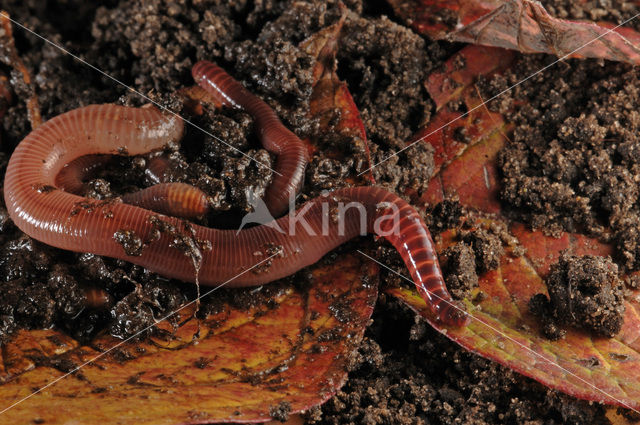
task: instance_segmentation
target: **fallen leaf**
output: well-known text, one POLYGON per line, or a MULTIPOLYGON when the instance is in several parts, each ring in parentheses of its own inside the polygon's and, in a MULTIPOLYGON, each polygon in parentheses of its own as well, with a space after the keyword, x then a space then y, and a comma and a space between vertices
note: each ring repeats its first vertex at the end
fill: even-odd
MULTIPOLYGON (((370 167, 370 154, 364 126, 359 112, 345 82, 338 79, 337 70, 336 55, 341 31, 348 13, 343 6, 341 19, 337 23, 326 28, 301 43, 300 47, 309 54, 318 59, 314 68, 314 85, 309 107, 309 116, 320 120, 322 126, 339 135, 344 141, 340 146, 349 146, 350 151, 364 153, 362 161, 356 165, 356 171, 368 170, 360 176, 351 176, 346 179, 348 183, 362 185, 375 183, 372 171, 370 167)), ((322 151, 327 158, 338 159, 345 157, 345 150, 336 148, 322 151)))
MULTIPOLYGON (((283 402, 290 413, 304 411, 328 399, 344 382, 350 355, 360 342, 377 298, 377 270, 359 254, 346 254, 333 261, 324 261, 306 272, 303 285, 279 284, 274 297, 267 297, 244 311, 226 302, 199 323, 199 338, 194 338, 198 324, 194 318, 172 332, 171 328, 149 340, 123 343, 114 337, 103 335, 87 346, 81 346, 57 330, 21 331, 2 349, 0 400, 4 409, 24 398, 30 397, 2 413, 3 423, 44 423, 48 424, 77 423, 113 423, 115 417, 120 424, 187 424, 221 422, 262 422, 272 419, 271 411, 283 402), (101 354, 106 354, 37 394, 32 393, 101 354)), ((191 317, 192 311, 180 311, 182 319, 191 317)))
MULTIPOLYGON (((553 388, 583 399, 634 408, 640 408, 640 388, 638 384, 640 365, 640 315, 640 305, 634 297, 627 301, 623 330, 614 338, 596 337, 585 331, 569 328, 564 339, 553 342, 543 336, 540 322, 528 309, 528 301, 534 294, 547 292, 542 276, 532 265, 535 259, 528 256, 516 257, 509 253, 502 257, 500 268, 486 273, 480 277, 479 287, 473 291, 465 302, 465 306, 473 319, 467 328, 443 328, 431 315, 421 297, 413 290, 406 288, 388 288, 386 292, 397 297, 422 316, 433 326, 461 346, 481 356, 495 361, 553 388), (475 305, 472 300, 484 299, 475 305)), ((456 238, 455 232, 451 231, 441 236, 450 243, 456 238)), ((572 250, 580 247, 580 242, 569 243, 568 249, 572 250)), ((547 254, 559 254, 548 250, 547 254)))
POLYGON ((438 111, 450 101, 459 98, 465 88, 474 83, 479 76, 489 77, 506 69, 513 63, 514 55, 510 50, 479 46, 475 47, 467 46, 443 64, 442 69, 429 75, 425 83, 425 87, 436 104, 438 111))
POLYGON ((569 21, 551 17, 540 3, 528 0, 511 0, 504 3, 492 12, 445 37, 451 41, 466 42, 513 49, 526 53, 548 53, 559 56, 599 58, 636 64, 640 64, 640 49, 624 37, 621 33, 605 28, 594 23, 569 21))
MULTIPOLYGON (((481 275, 479 285, 464 302, 473 319, 467 328, 446 328, 434 320, 421 297, 412 288, 387 288, 386 292, 397 297, 422 316, 434 327, 468 350, 495 361, 551 387, 579 398, 638 409, 640 403, 640 290, 633 291, 627 298, 623 330, 613 338, 599 337, 579 329, 569 328, 565 339, 552 341, 543 336, 540 320, 528 311, 528 303, 533 294, 547 293, 544 278, 563 250, 579 255, 589 254, 606 256, 612 253, 611 246, 579 234, 565 233, 558 238, 548 237, 504 216, 498 197, 500 184, 496 162, 497 154, 506 142, 510 127, 499 114, 488 111, 485 107, 473 108, 482 104, 472 78, 459 68, 455 77, 458 84, 438 87, 444 76, 434 75, 426 83, 427 89, 446 101, 440 103, 434 120, 438 125, 456 114, 450 105, 463 102, 463 110, 474 111, 454 124, 473 136, 464 144, 451 139, 456 131, 448 130, 426 140, 436 144, 435 149, 443 157, 437 160, 439 168, 422 200, 433 204, 447 197, 457 196, 462 204, 469 208, 479 226, 499 225, 508 229, 520 248, 526 248, 525 256, 518 256, 520 250, 507 249, 498 269, 481 275)), ((478 75, 504 68, 504 50, 471 45, 465 48, 455 56, 447 64, 443 72, 449 73, 454 63, 472 63, 467 59, 476 56, 492 62, 479 68, 478 75)), ((439 252, 454 243, 457 236, 455 231, 451 230, 440 235, 438 246, 439 252)))
POLYGON ((528 0, 489 1, 475 0, 444 1, 440 0, 413 0, 409 1, 389 0, 398 15, 419 32, 437 39, 513 49, 525 53, 548 53, 559 56, 599 58, 636 64, 640 64, 640 49, 638 45, 638 33, 628 28, 615 28, 611 24, 564 20, 552 17, 539 2, 528 0))
POLYGON ((606 407, 606 418, 610 421, 611 425, 633 425, 638 423, 637 417, 635 420, 634 418, 634 413, 629 414, 628 411, 619 408, 613 407, 606 407))
POLYGON ((442 38, 455 29, 458 24, 466 25, 485 15, 502 4, 502 0, 473 0, 469 1, 459 0, 388 0, 397 15, 403 19, 418 32, 437 39, 442 38))
POLYGON ((436 172, 421 199, 421 203, 437 203, 452 195, 457 195, 462 203, 489 212, 499 212, 500 205, 497 199, 498 183, 497 170, 491 161, 481 161, 477 158, 494 158, 505 142, 504 132, 509 128, 500 114, 490 112, 483 104, 484 100, 480 98, 473 84, 479 76, 489 77, 497 72, 503 71, 512 63, 513 55, 508 50, 479 46, 467 46, 446 62, 443 69, 429 76, 425 85, 430 94, 435 95, 438 112, 425 128, 421 129, 409 140, 408 145, 418 142, 430 143, 433 147, 436 172), (460 112, 458 102, 463 103, 464 107, 460 112), (462 131, 464 135, 464 140, 459 139, 462 131), (464 169, 465 173, 460 173, 459 169, 464 169), (473 181, 479 184, 468 184, 473 181))

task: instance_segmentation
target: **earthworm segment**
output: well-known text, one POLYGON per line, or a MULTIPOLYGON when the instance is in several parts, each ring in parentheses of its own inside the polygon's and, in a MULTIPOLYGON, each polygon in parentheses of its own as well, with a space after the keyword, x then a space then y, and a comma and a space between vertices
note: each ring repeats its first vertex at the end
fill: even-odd
POLYGON ((304 143, 292 132, 284 126, 275 112, 262 100, 247 90, 221 68, 211 62, 201 61, 194 65, 192 72, 193 78, 197 83, 225 106, 246 110, 252 116, 263 147, 277 156, 273 179, 265 194, 265 203, 272 215, 276 217, 281 215, 289 209, 290 200, 293 200, 302 187, 306 165, 308 161, 308 154, 304 143))

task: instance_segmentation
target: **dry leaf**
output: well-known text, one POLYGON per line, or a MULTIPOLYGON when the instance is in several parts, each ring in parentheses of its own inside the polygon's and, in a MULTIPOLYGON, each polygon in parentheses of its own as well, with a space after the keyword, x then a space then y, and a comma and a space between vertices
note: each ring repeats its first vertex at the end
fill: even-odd
POLYGON ((620 28, 610 31, 614 26, 609 23, 595 23, 579 21, 571 21, 552 17, 539 2, 527 0, 494 1, 490 0, 460 0, 456 1, 436 0, 412 0, 408 1, 390 0, 392 6, 398 15, 419 32, 435 38, 518 50, 524 53, 549 53, 559 56, 600 58, 640 65, 640 48, 638 42, 638 33, 628 28, 620 28))
MULTIPOLYGON (((120 424, 187 424, 221 422, 261 422, 271 419, 274 409, 282 408, 291 413, 303 411, 328 399, 344 382, 350 355, 359 343, 369 320, 377 295, 377 270, 358 254, 349 254, 317 265, 307 272, 302 285, 282 284, 272 289, 277 295, 268 297, 254 296, 254 305, 245 310, 226 302, 220 304, 218 311, 199 322, 199 337, 195 337, 198 324, 194 318, 175 330, 167 324, 151 340, 124 343, 97 360, 3 413, 3 423, 113 423, 115 418, 120 424)), ((81 346, 58 331, 30 331, 22 330, 2 349, 0 400, 3 409, 122 342, 111 336, 99 337, 87 346, 81 346)), ((189 318, 193 311, 182 311, 182 318, 189 318)))
POLYGON ((527 0, 511 0, 504 3, 494 11, 450 34, 446 38, 451 41, 466 42, 518 50, 524 53, 549 53, 559 56, 599 58, 636 64, 640 64, 640 48, 629 41, 621 34, 593 23, 569 21, 551 17, 540 3, 527 0))

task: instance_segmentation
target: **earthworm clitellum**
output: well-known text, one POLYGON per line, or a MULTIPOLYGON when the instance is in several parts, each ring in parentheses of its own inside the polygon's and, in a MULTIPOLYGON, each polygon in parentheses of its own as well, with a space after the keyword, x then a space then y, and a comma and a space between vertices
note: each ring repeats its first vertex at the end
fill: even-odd
MULTIPOLYGON (((364 231, 382 234, 400 253, 419 291, 433 312, 446 325, 463 326, 469 321, 468 315, 453 302, 445 286, 429 231, 418 212, 396 195, 377 187, 357 187, 340 189, 306 202, 298 210, 271 223, 242 230, 219 230, 188 223, 182 219, 118 201, 95 201, 66 191, 57 178, 66 165, 85 155, 112 154, 138 155, 161 149, 169 143, 181 140, 184 122, 175 115, 164 113, 153 107, 134 108, 107 104, 83 107, 52 118, 33 131, 16 147, 7 167, 4 188, 5 201, 12 220, 23 232, 44 243, 67 250, 93 253, 126 260, 168 277, 192 282, 196 280, 193 255, 185 255, 176 248, 178 235, 188 235, 198 254, 197 276, 201 284, 214 285, 229 281, 227 285, 233 287, 260 285, 289 275, 317 261, 328 252, 364 231), (141 240, 141 249, 132 252, 123 248, 122 237, 141 240), (333 216, 340 202, 347 205, 340 220, 333 216), (271 256, 262 266, 237 276, 249 267, 271 256)), ((216 91, 225 104, 246 109, 254 118, 264 146, 280 155, 275 169, 283 175, 273 177, 280 185, 277 193, 268 192, 265 201, 272 212, 282 211, 280 194, 297 191, 301 185, 306 159, 302 143, 294 134, 285 128, 272 110, 216 66, 209 63, 198 63, 193 70, 196 80, 207 89, 216 91)))

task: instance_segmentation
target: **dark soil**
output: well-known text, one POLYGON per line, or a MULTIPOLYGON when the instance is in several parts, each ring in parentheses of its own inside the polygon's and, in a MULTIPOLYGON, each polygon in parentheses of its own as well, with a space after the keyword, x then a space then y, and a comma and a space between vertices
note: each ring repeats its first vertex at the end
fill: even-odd
MULTIPOLYGON (((479 228, 472 231, 463 230, 460 234, 458 242, 443 251, 439 260, 444 274, 447 287, 454 298, 461 299, 467 297, 472 289, 478 286, 478 276, 490 270, 497 269, 500 265, 500 258, 504 253, 503 243, 495 233, 483 228, 479 228)), ((446 201, 437 205, 450 204, 452 201, 446 201)))
MULTIPOLYGON (((639 104, 638 77, 635 69, 627 65, 591 60, 583 61, 571 60, 554 67, 554 79, 540 73, 494 102, 491 107, 506 113, 508 121, 517 124, 511 142, 501 154, 499 163, 503 176, 502 198, 513 210, 517 218, 552 235, 558 235, 561 231, 581 232, 613 242, 616 247, 615 259, 625 270, 637 270, 640 266, 640 210, 637 183, 640 178, 640 155, 637 148, 640 122, 636 112, 639 104)), ((552 58, 545 56, 528 56, 522 58, 508 75, 495 78, 483 87, 487 96, 509 86, 551 62, 552 58)))
POLYGON ((376 307, 373 325, 367 330, 367 337, 361 345, 355 369, 351 371, 348 382, 338 394, 319 409, 309 414, 309 423, 319 424, 528 424, 608 424, 602 406, 580 401, 549 389, 506 368, 462 350, 422 321, 407 314, 405 308, 395 299, 383 297, 376 307))
MULTIPOLYGON (((551 15, 564 19, 569 19, 599 21, 604 21, 616 23, 620 23, 634 16, 638 11, 638 7, 637 3, 629 1, 611 0, 600 1, 596 0, 587 0, 578 2, 569 0, 546 0, 541 2, 551 15)), ((629 23, 636 28, 640 28, 640 23, 636 22, 629 23)))
POLYGON ((564 327, 570 325, 598 333, 607 337, 612 337, 621 330, 625 308, 623 303, 624 299, 622 282, 618 277, 618 267, 608 258, 592 256, 574 256, 563 253, 558 262, 552 265, 546 283, 549 294, 549 299, 543 294, 539 294, 533 297, 530 302, 530 309, 545 322, 544 329, 545 335, 551 339, 557 339, 564 336, 564 327))
MULTIPOLYGON (((640 209, 637 184, 640 179, 640 156, 637 151, 639 119, 636 112, 640 101, 637 71, 631 66, 597 60, 567 60, 525 81, 489 105, 490 109, 501 111, 515 127, 508 145, 500 154, 498 165, 502 174, 502 199, 511 216, 551 235, 558 236, 564 231, 584 233, 615 245, 614 264, 608 259, 588 257, 580 258, 565 256, 553 268, 547 282, 551 300, 540 294, 531 300, 531 308, 542 317, 546 336, 554 339, 562 337, 565 329, 558 324, 579 326, 607 336, 615 334, 622 325, 622 288, 617 274, 640 269, 640 209)), ((579 5, 561 1, 546 3, 552 13, 564 18, 605 20, 620 22, 638 13, 637 6, 621 2, 579 5)), ((483 96, 489 97, 535 73, 557 59, 542 55, 519 57, 518 62, 508 73, 479 84, 483 96)), ((638 22, 634 21, 628 25, 638 27, 638 22)))
MULTIPOLYGON (((286 125, 300 136, 320 141, 322 147, 335 147, 342 140, 339 135, 320 133, 317 121, 307 118, 314 60, 297 47, 300 41, 337 20, 340 13, 334 1, 186 1, 110 0, 99 7, 84 1, 0 0, 0 7, 38 33, 64 46, 100 69, 177 112, 182 110, 182 100, 173 91, 193 84, 189 68, 199 59, 215 60, 276 109, 286 125)), ((603 408, 567 397, 459 348, 391 299, 382 297, 345 387, 325 405, 309 414, 309 423, 475 423, 605 423, 603 408)), ((195 296, 195 287, 168 280, 123 261, 57 250, 31 240, 12 225, 0 201, 0 272, 3 295, 0 300, 0 340, 9 338, 14 329, 58 327, 84 342, 103 328, 120 337, 132 335, 195 296)), ((395 21, 385 3, 345 1, 350 10, 338 56, 338 74, 346 81, 361 112, 370 141, 373 163, 392 153, 433 114, 434 107, 421 82, 460 46, 427 40, 395 21)), ((163 153, 164 179, 195 184, 216 200, 213 213, 202 221, 209 226, 234 226, 238 211, 247 210, 246 189, 263 192, 272 175, 228 146, 190 127, 182 144, 163 153)), ((44 119, 86 104, 114 102, 138 106, 146 101, 41 40, 15 28, 17 48, 33 76, 44 119)), ((558 84, 573 77, 576 84, 602 81, 602 85, 574 94, 584 101, 594 98, 593 115, 635 99, 632 71, 619 64, 599 68, 596 62, 571 63, 579 72, 558 70, 558 84)), ((467 228, 458 245, 450 251, 447 282, 459 281, 459 296, 468 290, 477 274, 496 267, 502 248, 498 231, 467 228)), ((583 226, 600 233, 599 220, 635 208, 628 205, 628 192, 617 198, 609 188, 636 175, 619 170, 592 191, 596 203, 612 202, 616 207, 600 207, 596 214, 581 212, 578 218, 534 208, 529 217, 548 227, 583 226)), ((393 191, 423 190, 434 170, 430 147, 422 144, 375 169, 376 180, 393 191)), ((87 194, 101 199, 154 184, 152 170, 155 158, 119 158, 87 185, 87 194)), ((188 118, 237 149, 268 163, 273 159, 257 142, 250 117, 242 112, 205 110, 204 116, 188 118)), ((24 101, 27 91, 18 73, 10 73, 15 98, 2 123, 1 174, 14 147, 30 130, 24 101)), ((322 156, 321 148, 309 168, 303 194, 311 195, 326 187, 344 187, 346 177, 357 175, 357 159, 340 162, 322 156)), ((430 219, 434 232, 464 224, 464 212, 454 200, 435 206, 430 219)), ((540 103, 553 127, 545 135, 558 135, 560 123, 582 104, 559 86, 558 102, 565 102, 555 119, 556 109, 540 103)), ((615 147, 593 157, 625 166, 635 163, 634 150, 615 147)), ((253 301, 247 291, 218 291, 216 295, 241 307, 253 301)), ((615 132, 610 121, 601 123, 615 137, 632 137, 635 128, 628 122, 615 132)), ((396 254, 382 244, 379 258, 403 271, 396 254)), ((521 133, 512 152, 535 156, 521 133)), ((585 162, 576 164, 570 183, 588 180, 581 167, 591 156, 584 154, 585 162)), ((635 267, 635 245, 627 239, 618 243, 635 267)), ((602 147, 587 130, 573 137, 602 147)), ((280 405, 273 414, 281 419, 289 415, 287 405, 280 405)), ((522 70, 548 59, 523 59, 522 70)), ((202 312, 216 310, 216 299, 205 301, 202 312)), ((632 109, 619 111, 620 119, 632 120, 632 109)), ((507 153, 504 155, 505 182, 509 180, 507 153)), ((124 241, 135 247, 135 238, 123 234, 124 241)), ((393 274, 384 273, 383 281, 395 282, 393 274)), ((360 154, 344 147, 347 158, 360 154)), ((499 89, 500 80, 486 85, 499 89)), ((0 64, 0 70, 10 72, 10 67, 0 64)), ((548 86, 557 80, 545 77, 548 86)), ((570 211, 582 210, 571 203, 570 211)))

